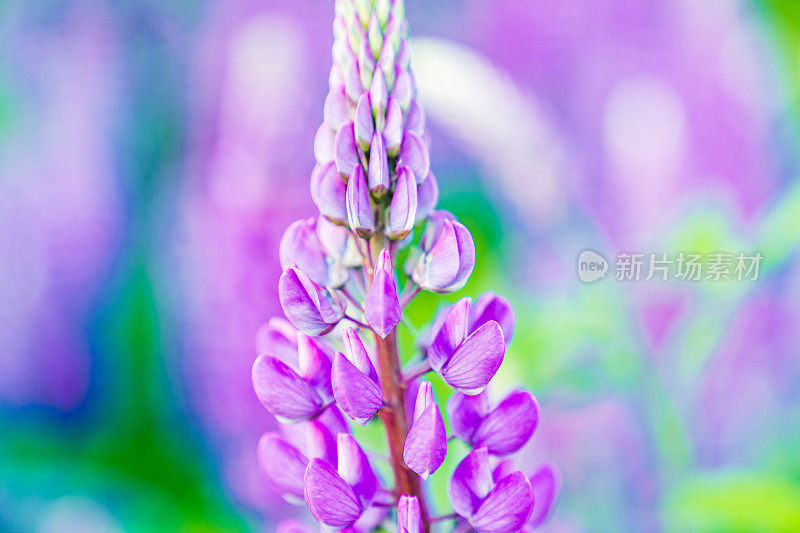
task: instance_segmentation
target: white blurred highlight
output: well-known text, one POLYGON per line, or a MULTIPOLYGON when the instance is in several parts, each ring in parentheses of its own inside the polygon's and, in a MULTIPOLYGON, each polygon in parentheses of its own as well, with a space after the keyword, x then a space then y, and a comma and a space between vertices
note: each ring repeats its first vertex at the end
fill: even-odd
POLYGON ((463 145, 463 149, 483 163, 491 177, 495 176, 509 199, 518 205, 519 210, 537 224, 552 223, 564 209, 564 193, 561 184, 565 178, 565 149, 531 95, 523 94, 506 73, 493 66, 488 59, 464 46, 434 38, 412 39, 413 64, 420 97, 429 115, 463 145))

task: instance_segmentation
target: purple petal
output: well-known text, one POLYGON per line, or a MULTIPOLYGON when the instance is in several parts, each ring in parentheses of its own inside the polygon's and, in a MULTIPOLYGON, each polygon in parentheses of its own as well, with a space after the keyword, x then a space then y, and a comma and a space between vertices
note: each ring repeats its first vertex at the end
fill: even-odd
POLYGON ((415 417, 405 442, 403 454, 403 460, 410 469, 425 479, 439 468, 445 459, 447 448, 447 437, 443 421, 437 405, 433 402, 430 382, 423 382, 419 390, 415 408, 415 417))
POLYGON ((476 255, 474 241, 468 229, 464 225, 454 220, 452 223, 455 229, 458 246, 459 266, 456 277, 447 290, 451 291, 460 290, 464 286, 474 270, 476 255))
POLYGON ((418 183, 421 183, 427 176, 430 170, 430 163, 428 147, 424 140, 419 136, 407 130, 404 133, 399 158, 400 164, 407 166, 413 171, 418 183))
POLYGON ((256 351, 257 355, 266 354, 276 357, 288 365, 295 367, 297 366, 297 347, 296 343, 297 331, 286 319, 276 317, 271 319, 258 330, 256 337, 256 351))
POLYGON ((363 87, 356 58, 352 57, 348 65, 345 69, 345 92, 352 102, 356 102, 363 90, 363 87))
POLYGON ((337 465, 337 451, 335 435, 327 425, 318 418, 305 423, 305 450, 307 459, 319 458, 332 465, 337 465))
POLYGON ((417 208, 416 221, 420 221, 428 217, 435 208, 439 199, 439 191, 438 182, 434 176, 433 172, 429 172, 427 178, 419 185, 417 193, 417 208))
POLYGON ((367 350, 355 329, 349 327, 344 329, 343 334, 344 354, 351 363, 363 373, 370 377, 373 381, 378 382, 378 375, 367 350))
POLYGON ((455 469, 448 488, 448 492, 454 511, 461 516, 469 519, 478 508, 482 501, 489 493, 493 485, 488 452, 485 448, 477 448, 465 457, 455 469))
POLYGON ((408 533, 422 533, 422 519, 419 499, 415 496, 402 495, 399 500, 397 509, 398 523, 398 531, 404 531, 408 533))
POLYGON ((460 262, 458 242, 452 221, 444 220, 437 239, 432 243, 430 249, 421 256, 412 275, 413 280, 424 289, 446 292, 456 279, 460 268, 460 262))
POLYGON ((385 338, 399 322, 401 317, 401 312, 399 300, 397 293, 396 282, 391 258, 387 249, 383 249, 379 255, 375 265, 373 280, 366 297, 365 306, 365 317, 368 323, 381 338, 385 338))
POLYGON ((285 441, 277 433, 265 433, 260 439, 257 452, 259 465, 274 488, 290 503, 297 503, 302 502, 304 495, 304 487, 303 478, 308 460, 305 455, 285 441))
POLYGON ((386 235, 393 240, 398 240, 407 236, 413 228, 416 219, 417 209, 417 187, 413 171, 406 167, 400 167, 397 173, 397 179, 391 202, 387 211, 386 224, 386 235))
POLYGON ((279 246, 279 255, 281 267, 285 269, 296 265, 315 282, 321 285, 328 285, 328 264, 326 260, 326 253, 316 233, 315 219, 297 220, 289 226, 282 236, 279 246))
POLYGON ((305 498, 310 511, 317 521, 332 527, 342 528, 350 526, 358 519, 362 512, 362 508, 352 489, 329 464, 319 459, 314 458, 310 460, 304 475, 305 491, 305 498))
POLYGON ((254 363, 252 370, 252 379, 255 392, 262 404, 275 416, 283 419, 296 421, 310 418, 320 413, 322 402, 318 394, 293 370, 287 365, 276 358, 261 354, 254 363))
POLYGON ((493 470, 492 476, 495 483, 499 482, 501 479, 509 475, 518 470, 515 466, 514 459, 506 459, 501 461, 497 464, 493 470))
POLYGON ((349 111, 347 97, 342 87, 330 90, 325 100, 324 107, 324 114, 325 122, 334 130, 338 130, 349 118, 349 111))
POLYGON ((499 481, 495 487, 482 503, 470 522, 481 533, 506 533, 517 532, 527 521, 534 503, 533 490, 527 477, 521 472, 514 472, 499 481))
POLYGON ((355 135, 355 126, 351 121, 340 128, 336 134, 334 142, 334 158, 338 172, 346 179, 350 176, 356 166, 360 166, 360 160, 355 135))
POLYGON ((459 300, 448 308, 438 317, 432 329, 432 339, 428 348, 428 358, 432 368, 439 373, 450 358, 467 337, 468 329, 468 319, 471 302, 471 298, 465 297, 459 300))
POLYGON ((508 455, 516 452, 526 444, 532 435, 538 423, 539 413, 538 403, 529 391, 515 391, 508 396, 493 410, 486 416, 473 437, 474 446, 486 446, 490 453, 496 455, 508 455))
POLYGON ((425 135, 425 114, 423 109, 419 104, 415 98, 410 103, 406 116, 405 129, 421 137, 425 135))
POLYGON ((356 138, 363 150, 368 150, 373 137, 374 129, 373 118, 368 93, 364 91, 359 98, 355 110, 355 120, 354 129, 356 138))
POLYGON ((486 386, 501 365, 505 351, 505 345, 502 332, 498 323, 492 321, 485 324, 466 338, 439 373, 446 382, 462 392, 469 394, 477 394, 486 386))
MULTIPOLYGON (((347 421, 341 411, 335 404, 330 404, 315 420, 325 425, 333 435, 337 435, 339 433, 345 433, 349 432, 347 421)), ((331 464, 334 464, 330 461, 331 464)))
POLYGON ((336 401, 340 408, 351 418, 362 424, 376 413, 382 406, 382 394, 379 385, 367 375, 355 366, 341 353, 337 353, 334 358, 332 376, 333 390, 336 401))
POLYGON ((380 120, 378 123, 378 127, 382 129, 383 119, 386 113, 388 96, 388 90, 385 77, 382 71, 379 69, 374 72, 369 91, 371 105, 373 113, 376 117, 376 121, 380 116, 380 120))
POLYGON ((369 189, 375 197, 382 197, 388 190, 390 186, 390 178, 388 162, 388 158, 382 134, 376 130, 373 135, 370 146, 368 169, 368 179, 369 189))
POLYGON ((337 470, 342 479, 351 487, 364 508, 368 507, 378 486, 378 482, 366 455, 357 442, 351 435, 344 433, 337 435, 338 465, 337 470))
POLYGON ((298 368, 300 376, 315 389, 330 398, 332 394, 331 385, 331 359, 318 343, 322 341, 310 337, 298 331, 297 335, 298 347, 298 368))
POLYGON ((284 271, 279 280, 279 298, 285 314, 292 324, 306 334, 314 336, 322 335, 330 331, 343 317, 346 305, 341 296, 327 289, 316 284, 301 271, 295 267, 290 267, 284 271))
POLYGON ((560 488, 560 474, 557 468, 553 465, 545 464, 530 478, 531 485, 534 493, 535 503, 533 511, 529 520, 529 525, 533 528, 540 526, 546 521, 552 509, 560 488))
POLYGON ((395 157, 399 154, 401 145, 403 138, 403 120, 402 111, 396 100, 390 97, 387 103, 386 121, 382 132, 384 137, 387 151, 389 157, 395 157))
POLYGON ((314 145, 314 152, 317 163, 324 164, 334 160, 335 131, 327 124, 323 123, 318 129, 315 136, 314 145))
MULTIPOLYGON (((332 223, 329 219, 321 215, 317 219, 317 233, 320 240, 327 252, 340 264, 347 267, 362 266, 362 257, 356 248, 346 220, 346 210, 345 215, 344 226, 332 223)), ((341 181, 338 174, 334 172, 337 178, 341 181)))
POLYGON ((475 432, 481 423, 485 415, 489 412, 489 408, 487 395, 485 391, 477 395, 471 396, 458 392, 454 393, 448 401, 447 406, 447 411, 451 429, 456 437, 468 443, 473 443, 472 439, 475 432))
POLYGON ((491 292, 487 292, 480 296, 473 304, 470 314, 470 331, 473 331, 488 321, 493 320, 499 323, 504 335, 507 345, 509 344, 514 331, 515 323, 515 314, 513 308, 508 300, 491 292))
POLYGON ((347 224, 346 201, 346 185, 336 169, 336 165, 332 161, 327 164, 316 166, 311 178, 311 189, 312 199, 317 206, 321 214, 337 224, 347 224))
POLYGON ((352 230, 357 232, 362 238, 369 238, 372 234, 374 230, 374 221, 372 208, 370 203, 369 192, 365 174, 360 164, 353 168, 353 172, 348 181, 346 191, 346 203, 349 226, 352 230))
POLYGON ((408 71, 398 66, 395 71, 395 79, 393 87, 392 85, 391 95, 393 99, 397 100, 403 110, 407 110, 412 99, 413 93, 413 87, 411 78, 408 71))

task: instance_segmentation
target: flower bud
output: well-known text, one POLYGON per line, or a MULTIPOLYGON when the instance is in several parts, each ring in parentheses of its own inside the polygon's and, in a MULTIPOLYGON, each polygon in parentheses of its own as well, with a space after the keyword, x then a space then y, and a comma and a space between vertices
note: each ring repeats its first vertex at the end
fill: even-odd
POLYGON ((361 84, 363 89, 368 89, 371 84, 374 72, 376 68, 376 62, 369 47, 369 43, 367 33, 363 32, 361 41, 358 52, 358 61, 360 78, 361 84))
POLYGON ((423 533, 421 511, 418 497, 404 495, 399 498, 397 510, 398 524, 398 533, 423 533))
POLYGON ((374 228, 373 211, 370 203, 369 192, 365 174, 360 165, 354 167, 353 173, 348 181, 346 191, 346 204, 348 220, 350 228, 364 238, 368 238, 372 235, 374 228))
POLYGON ((376 121, 376 127, 382 131, 385 121, 385 117, 387 109, 388 91, 384 74, 378 69, 374 74, 369 90, 372 111, 376 121))
POLYGON ((334 160, 334 155, 335 133, 328 123, 323 122, 318 129, 315 136, 314 145, 314 153, 317 163, 324 164, 334 160))
POLYGON ((447 446, 447 439, 445 427, 438 406, 433 400, 431 383, 426 381, 421 383, 416 398, 413 421, 404 445, 403 460, 410 469, 425 479, 439 468, 445 459, 447 446))
POLYGON ((395 70, 395 79, 391 91, 391 95, 399 104, 402 110, 405 111, 408 109, 413 96, 413 90, 412 79, 407 70, 397 66, 395 70))
POLYGON ((317 218, 317 233, 320 240, 328 253, 334 257, 336 262, 345 267, 358 267, 362 265, 362 257, 358 249, 354 239, 348 227, 331 223, 324 215, 317 218))
POLYGON ((413 171, 419 184, 427 177, 430 170, 430 163, 428 147, 424 140, 419 136, 407 130, 404 133, 399 156, 399 164, 407 166, 413 171))
POLYGON ((452 292, 463 288, 472 272, 475 264, 475 249, 473 239, 467 228, 455 220, 449 213, 438 211, 432 214, 421 241, 422 253, 412 274, 413 280, 422 288, 437 292, 452 292))
POLYGON ((299 450, 287 442, 278 433, 270 432, 263 435, 259 441, 257 454, 260 467, 276 491, 290 503, 299 504, 303 502, 304 494, 304 487, 303 478, 307 465, 308 458, 299 450))
POLYGON ((328 260, 327 254, 316 233, 316 223, 314 219, 298 220, 291 224, 284 233, 279 246, 279 255, 282 268, 287 268, 291 266, 297 266, 315 282, 321 285, 332 287, 340 287, 346 282, 349 275, 345 269, 328 260))
POLYGON ((376 9, 372 14, 369 21, 367 29, 369 48, 373 58, 377 59, 378 58, 383 45, 383 37, 380 19, 376 9))
POLYGON ((348 97, 352 102, 356 102, 358 98, 363 90, 363 85, 361 79, 358 62, 351 52, 348 63, 344 71, 345 75, 344 79, 345 83, 345 91, 348 97))
POLYGON ((414 173, 407 167, 403 166, 398 169, 396 184, 386 216, 386 235, 393 240, 400 240, 409 234, 414 225, 418 208, 417 187, 414 173))
POLYGON ((368 168, 368 182, 370 191, 375 198, 380 198, 387 192, 390 186, 390 179, 388 162, 388 158, 382 134, 378 131, 375 131, 371 141, 368 168))
POLYGON ((509 344, 513 335, 515 324, 515 316, 513 308, 507 299, 492 292, 487 292, 480 296, 472 305, 470 311, 470 323, 469 330, 473 331, 485 323, 489 321, 493 320, 499 323, 504 335, 506 346, 509 344))
POLYGON ((349 122, 341 127, 335 136, 334 145, 334 157, 336 164, 336 168, 346 181, 355 168, 361 166, 355 134, 355 127, 353 122, 349 122))
POLYGON ((332 129, 337 130, 345 123, 349 120, 349 111, 347 97, 343 89, 336 88, 330 90, 325 100, 323 113, 325 121, 332 129))
POLYGON ((290 267, 284 271, 279 280, 279 298, 285 315, 293 325, 308 335, 316 336, 328 333, 343 318, 346 304, 343 298, 338 294, 316 284, 309 277, 296 267, 290 267))
POLYGON ((381 338, 385 338, 399 322, 401 317, 401 310, 397 292, 395 276, 391 258, 387 249, 383 249, 377 259, 375 266, 373 280, 366 297, 365 308, 365 316, 367 321, 372 328, 381 338))
POLYGON ((364 425, 382 407, 382 392, 378 379, 377 372, 369 357, 363 344, 355 330, 348 328, 343 333, 345 353, 338 352, 333 359, 332 376, 333 393, 338 406, 351 418, 357 421, 360 425, 364 425))
POLYGON ((373 138, 374 127, 372 111, 370 105, 370 100, 369 93, 365 92, 360 96, 355 109, 355 124, 354 126, 355 136, 359 143, 362 150, 366 151, 370 148, 370 144, 373 138))
POLYGON ((336 168, 336 164, 332 161, 323 165, 317 164, 313 170, 310 183, 312 199, 317 206, 321 214, 329 220, 337 224, 347 225, 346 200, 346 185, 336 168))
POLYGON ((416 223, 428 217, 435 208, 438 202, 439 196, 439 191, 438 182, 433 173, 429 172, 428 176, 419 186, 417 192, 417 204, 416 223))
POLYGON ((262 405, 275 416, 281 419, 289 421, 296 421, 309 419, 320 413, 323 407, 323 401, 311 385, 307 382, 293 369, 285 363, 274 357, 262 353, 256 360, 252 369, 252 380, 255 392, 262 405))
POLYGON ((390 157, 395 157, 399 154, 403 137, 403 120, 402 111, 398 103, 394 99, 390 97, 387 102, 386 120, 382 132, 385 140, 387 152, 390 157))
POLYGON ((555 465, 547 464, 543 464, 529 479, 533 490, 535 501, 535 505, 528 522, 528 527, 533 530, 545 523, 558 495, 560 491, 561 477, 559 470, 555 465))
POLYGON ((413 99, 410 104, 406 115, 405 126, 404 124, 405 129, 421 137, 424 137, 426 131, 425 112, 419 104, 416 99, 413 99))

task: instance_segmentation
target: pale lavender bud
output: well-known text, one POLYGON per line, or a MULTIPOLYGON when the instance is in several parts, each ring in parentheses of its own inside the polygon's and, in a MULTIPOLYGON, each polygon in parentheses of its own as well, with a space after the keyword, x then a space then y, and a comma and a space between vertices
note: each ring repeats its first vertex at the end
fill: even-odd
POLYGON ((355 330, 348 328, 343 333, 345 353, 338 352, 334 358, 332 374, 333 393, 338 406, 351 418, 355 420, 361 425, 365 424, 382 406, 382 392, 376 371, 360 338, 355 330))
POLYGON ((439 199, 439 189, 438 182, 433 172, 429 172, 428 176, 419 186, 417 192, 417 204, 416 223, 428 217, 435 208, 439 199))
POLYGON ((399 164, 407 166, 413 171, 419 184, 427 177, 430 170, 430 163, 428 147, 424 140, 419 136, 407 130, 404 133, 399 155, 399 164))
POLYGON ((388 95, 388 89, 386 83, 385 77, 382 71, 377 70, 373 76, 369 91, 372 111, 376 121, 376 127, 383 131, 385 120, 385 116, 387 111, 388 95))
POLYGON ((368 180, 370 191, 375 198, 380 198, 388 191, 390 184, 390 179, 388 162, 388 158, 382 134, 376 130, 373 135, 370 147, 370 152, 368 168, 368 180))
POLYGON ((395 81, 395 49, 390 39, 385 36, 383 46, 378 58, 376 70, 380 71, 384 74, 387 86, 388 87, 392 87, 395 81))
POLYGON ((395 187, 390 204, 387 210, 385 231, 387 236, 393 240, 399 240, 408 235, 414 226, 417 214, 418 204, 416 179, 413 172, 407 167, 403 166, 398 169, 395 187))
POLYGON ((303 479, 307 465, 308 459, 304 454, 283 439, 279 434, 270 432, 263 435, 258 444, 258 460, 260 467, 275 490, 290 503, 299 504, 303 501, 305 487, 303 479))
POLYGON ((390 157, 395 157, 400 153, 401 145, 403 138, 403 120, 402 111, 397 101, 390 97, 387 102, 386 121, 382 132, 385 140, 387 152, 390 157))
POLYGON ((355 168, 361 166, 358 148, 355 135, 355 127, 353 122, 349 122, 341 127, 336 134, 334 142, 334 157, 336 164, 336 168, 346 181, 355 168))
POLYGON ((338 64, 335 63, 332 67, 329 76, 329 90, 339 90, 344 92, 344 76, 341 69, 338 64))
POLYGON ((413 97, 413 89, 412 80, 407 70, 397 66, 395 70, 395 79, 391 91, 391 95, 399 104, 403 111, 407 110, 413 97))
POLYGON ((397 509, 398 525, 398 533, 423 533, 421 510, 419 500, 416 496, 402 495, 399 500, 397 509))
POLYGON ((346 204, 348 220, 350 228, 364 238, 369 238, 372 234, 374 230, 374 222, 367 181, 362 167, 358 165, 354 169, 347 184, 346 193, 346 204))
POLYGON ((365 316, 367 321, 372 328, 381 338, 385 338, 399 322, 401 317, 401 309, 397 293, 396 282, 392 261, 387 249, 383 249, 379 255, 375 264, 373 280, 366 297, 365 308, 365 316))
POLYGON ((370 49, 368 37, 366 31, 363 32, 358 52, 358 60, 360 79, 363 88, 367 89, 370 87, 376 66, 376 62, 370 49))
POLYGON ((419 104, 417 100, 413 99, 410 104, 406 116, 405 124, 404 126, 407 131, 410 131, 421 137, 424 137, 426 130, 425 114, 423 109, 419 104))
POLYGON ((366 151, 370 149, 370 144, 373 138, 373 134, 375 131, 372 112, 370 105, 370 100, 369 93, 365 92, 359 97, 355 111, 355 118, 354 129, 356 138, 359 143, 362 150, 366 151))
POLYGON ((345 123, 349 120, 349 105, 346 94, 342 88, 335 88, 330 90, 325 100, 324 107, 324 117, 325 121, 332 129, 337 130, 345 123))
POLYGON ((431 335, 432 340, 428 349, 428 359, 433 370, 440 374, 445 381, 455 388, 467 394, 477 394, 482 391, 500 367, 505 353, 505 344, 502 331, 498 323, 493 321, 485 323, 472 333, 468 334, 468 321, 471 298, 462 298, 445 311, 437 320, 431 335))
POLYGON ((309 335, 315 336, 327 333, 343 318, 346 304, 343 298, 337 293, 315 283, 305 274, 296 267, 290 267, 284 271, 279 280, 279 298, 284 312, 286 316, 294 326, 309 335))
MULTIPOLYGON (((334 257, 336 261, 345 267, 358 267, 362 265, 362 257, 358 249, 352 234, 346 226, 346 214, 345 217, 345 226, 334 224, 324 216, 320 215, 317 220, 317 233, 320 240, 328 253, 334 257)), ((338 173, 335 173, 338 179, 338 173)))
POLYGON ((518 390, 511 393, 496 406, 493 410, 489 411, 484 399, 478 399, 457 393, 450 398, 447 405, 448 414, 454 433, 467 443, 474 447, 485 446, 491 454, 503 456, 517 452, 529 441, 537 426, 539 417, 539 408, 535 398, 529 391, 518 390))
POLYGON ((367 28, 367 37, 369 48, 373 58, 377 58, 379 56, 383 43, 383 37, 380 19, 377 8, 371 15, 367 28))
POLYGON ((337 224, 347 225, 346 198, 346 184, 337 170, 335 163, 332 161, 323 165, 317 164, 313 170, 310 183, 312 199, 317 206, 321 214, 329 220, 337 224))
POLYGON ((422 253, 412 274, 413 280, 421 287, 428 290, 439 292, 452 292, 463 288, 472 272, 475 264, 475 249, 472 237, 467 228, 458 222, 448 213, 440 211, 432 213, 421 242, 422 253))
POLYGON ((352 55, 345 69, 345 91, 348 97, 352 102, 356 102, 362 91, 363 87, 361 80, 358 63, 356 58, 352 55))
POLYGON ((501 478, 495 482, 490 468, 488 451, 484 448, 478 448, 472 452, 457 466, 449 485, 450 500, 456 513, 463 517, 480 533, 490 533, 519 531, 527 521, 534 504, 534 494, 529 480, 522 472, 516 471, 501 478))
POLYGON ((406 39, 401 39, 395 58, 395 64, 401 68, 410 72, 409 68, 410 64, 411 56, 411 52, 410 47, 406 39))
POLYGON ((256 354, 267 353, 278 358, 290 366, 297 364, 297 329, 289 323, 286 319, 278 317, 273 317, 265 324, 260 327, 256 335, 256 354))
POLYGON ((323 122, 316 132, 314 143, 314 150, 315 158, 318 163, 323 164, 334 160, 334 154, 335 132, 327 123, 323 122))
POLYGON ((447 447, 447 439, 445 427, 438 406, 433 400, 431 384, 426 381, 421 383, 416 398, 413 421, 404 445, 403 460, 410 469, 425 479, 439 468, 445 459, 447 447))

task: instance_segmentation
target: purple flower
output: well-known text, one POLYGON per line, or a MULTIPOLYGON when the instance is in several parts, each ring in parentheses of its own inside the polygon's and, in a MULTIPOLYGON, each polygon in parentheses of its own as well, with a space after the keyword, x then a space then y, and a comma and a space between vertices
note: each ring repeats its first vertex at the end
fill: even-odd
POLYGON ((369 324, 377 334, 384 338, 389 334, 400 321, 401 315, 400 303, 398 299, 395 276, 392 264, 392 260, 387 249, 383 249, 379 255, 374 270, 374 275, 372 283, 366 297, 365 308, 365 316, 369 324))
POLYGON ((420 384, 416 399, 412 425, 405 442, 403 458, 408 467, 425 479, 439 468, 445 459, 447 448, 447 437, 444 425, 438 406, 433 400, 431 383, 426 381, 420 384))
POLYGON ((368 239, 372 234, 374 230, 374 217, 370 200, 369 190, 366 177, 363 170, 360 165, 354 168, 346 187, 346 207, 348 220, 350 228, 360 236, 368 239))
POLYGON ((491 454, 503 456, 517 452, 529 441, 538 423, 539 410, 537 402, 530 392, 519 390, 511 393, 490 411, 487 396, 485 392, 475 396, 469 396, 459 393, 454 394, 447 403, 447 411, 453 433, 459 438, 473 447, 486 447, 491 454))
POLYGON ((430 215, 430 219, 421 241, 422 253, 412 274, 413 280, 421 287, 428 290, 439 292, 452 292, 463 288, 472 272, 475 264, 475 251, 474 242, 469 231, 450 214, 442 211, 436 211, 430 215))
POLYGON ((469 327, 470 332, 474 331, 480 326, 492 320, 500 324, 507 345, 509 344, 513 335, 516 320, 513 308, 507 299, 492 292, 486 292, 473 302, 470 310, 469 327))
POLYGON ((368 182, 369 188, 374 197, 379 198, 383 197, 390 187, 391 179, 388 162, 388 156, 386 150, 385 142, 382 133, 375 131, 369 146, 369 153, 368 182))
POLYGON ((530 482, 533 489, 535 501, 535 506, 526 526, 522 531, 531 531, 544 524, 547 520, 553 508, 559 492, 561 483, 561 476, 559 470, 554 465, 548 464, 543 464, 530 478, 530 482))
POLYGON ((347 225, 346 198, 346 185, 333 162, 329 162, 322 164, 317 163, 312 173, 310 186, 312 198, 322 215, 332 222, 343 225, 347 225))
POLYGON ((400 150, 399 159, 399 164, 407 167, 413 171, 418 183, 421 183, 428 175, 430 168, 430 164, 428 148, 424 140, 416 134, 406 130, 400 150))
POLYGON ((348 416, 362 425, 380 409, 382 404, 382 393, 377 372, 360 338, 354 329, 348 328, 343 333, 343 337, 345 353, 338 352, 334 357, 332 373, 332 379, 333 393, 337 403, 348 416))
POLYGON ((290 267, 284 271, 279 280, 279 298, 285 314, 295 327, 310 335, 320 335, 329 332, 343 318, 346 305, 345 301, 337 293, 315 283, 297 267, 290 267))
POLYGON ((408 496, 404 495, 399 498, 397 511, 398 523, 398 533, 423 533, 421 510, 419 500, 416 496, 408 496))
POLYGON ((417 218, 418 200, 418 193, 416 181, 413 171, 404 166, 398 169, 396 184, 386 216, 386 235, 393 240, 404 239, 411 231, 417 218))
POLYGON ((342 433, 337 436, 338 467, 334 468, 330 463, 318 458, 312 458, 309 462, 304 474, 305 499, 312 514, 319 522, 331 527, 341 528, 348 527, 355 523, 369 506, 378 487, 378 483, 366 455, 352 436, 342 433))
POLYGON ((519 531, 527 521, 534 504, 534 493, 528 478, 520 471, 511 472, 495 480, 489 462, 489 452, 484 446, 468 454, 456 468, 449 485, 449 496, 455 512, 466 519, 479 533, 510 533, 519 531))
POLYGON ((297 267, 316 283, 323 286, 340 287, 347 281, 348 274, 342 265, 338 264, 327 253, 317 234, 316 219, 309 219, 296 221, 287 228, 280 242, 279 253, 282 268, 297 267))
POLYGON ((419 186, 417 192, 417 209, 415 223, 425 219, 432 213, 438 202, 439 196, 439 188, 438 183, 433 172, 429 172, 428 176, 419 186))
POLYGON ((439 373, 446 382, 458 390, 467 394, 476 394, 482 391, 500 367, 505 353, 505 340, 499 324, 491 319, 470 333, 468 329, 471 303, 471 299, 466 296, 448 308, 437 318, 431 333, 431 341, 428 347, 428 360, 432 369, 439 373))

